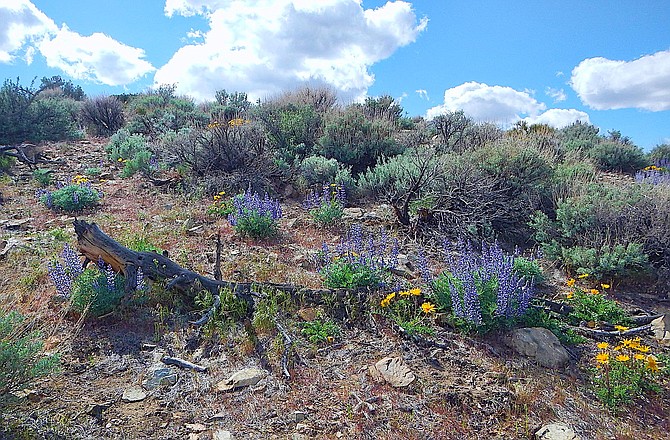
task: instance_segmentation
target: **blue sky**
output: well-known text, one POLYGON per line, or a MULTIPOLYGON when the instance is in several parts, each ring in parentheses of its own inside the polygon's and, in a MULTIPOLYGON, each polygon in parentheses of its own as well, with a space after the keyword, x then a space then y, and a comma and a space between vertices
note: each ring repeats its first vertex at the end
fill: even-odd
POLYGON ((505 127, 521 119, 560 127, 580 119, 600 127, 602 134, 615 128, 647 150, 657 144, 670 142, 670 1, 585 0, 470 1, 432 0, 399 1, 317 0, 67 0, 0 0, 0 78, 19 78, 26 84, 34 77, 59 75, 81 85, 89 95, 138 92, 161 83, 178 84, 178 91, 206 101, 218 89, 248 92, 252 99, 265 99, 302 84, 327 85, 338 91, 344 103, 387 93, 399 100, 409 116, 419 115, 431 117, 445 111, 463 109, 476 120, 497 122, 505 127))

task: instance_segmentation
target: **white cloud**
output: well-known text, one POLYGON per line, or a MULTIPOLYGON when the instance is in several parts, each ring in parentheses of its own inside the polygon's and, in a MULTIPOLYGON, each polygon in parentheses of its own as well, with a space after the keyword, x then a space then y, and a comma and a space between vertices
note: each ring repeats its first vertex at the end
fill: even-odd
POLYGON ((635 108, 656 111, 670 110, 670 50, 665 50, 651 55, 647 55, 632 61, 611 60, 601 57, 585 59, 573 69, 571 79, 571 86, 576 91, 583 103, 594 109, 603 110, 626 108, 635 108))
POLYGON ((554 100, 555 103, 562 102, 566 100, 567 99, 567 95, 565 93, 563 89, 556 89, 549 87, 548 86, 545 90, 545 94, 554 100))
POLYGON ((419 89, 414 91, 419 95, 419 97, 428 101, 430 100, 428 93, 425 89, 419 89))
POLYGON ((534 116, 546 109, 545 104, 539 102, 526 91, 518 91, 510 87, 502 86, 490 86, 484 83, 468 82, 449 89, 445 91, 443 104, 427 110, 426 118, 431 119, 447 111, 455 111, 462 110, 469 116, 478 121, 484 121, 498 123, 505 126, 520 120, 525 115, 534 116))
POLYGON ((128 84, 155 70, 151 64, 143 59, 145 55, 143 50, 125 45, 102 33, 94 33, 88 37, 69 30, 65 24, 53 38, 42 41, 38 47, 50 67, 59 68, 72 78, 83 80, 89 80, 112 86, 128 84))
POLYGON ((165 11, 167 15, 179 14, 184 15, 202 14, 209 20, 209 27, 202 43, 193 43, 180 48, 168 63, 157 71, 154 80, 155 84, 177 84, 179 93, 188 94, 200 100, 211 99, 216 90, 221 89, 246 91, 252 100, 269 96, 305 83, 328 85, 338 90, 342 98, 351 100, 363 97, 375 78, 368 69, 373 64, 388 57, 400 47, 412 43, 427 24, 427 20, 417 20, 410 3, 402 1, 389 2, 376 9, 363 9, 360 0, 228 0, 166 0, 165 11))
MULTIPOLYGON (((0 0, 0 45, 0 62, 8 63, 13 61, 16 53, 22 49, 27 45, 38 42, 56 31, 57 27, 54 22, 34 6, 30 1, 24 0, 0 0)), ((28 45, 27 52, 24 56, 29 65, 32 61, 32 53, 28 45)))
POLYGON ((546 124, 556 128, 562 128, 572 124, 578 121, 590 123, 590 119, 588 114, 582 111, 574 109, 550 109, 536 116, 527 117, 523 119, 530 124, 546 124))

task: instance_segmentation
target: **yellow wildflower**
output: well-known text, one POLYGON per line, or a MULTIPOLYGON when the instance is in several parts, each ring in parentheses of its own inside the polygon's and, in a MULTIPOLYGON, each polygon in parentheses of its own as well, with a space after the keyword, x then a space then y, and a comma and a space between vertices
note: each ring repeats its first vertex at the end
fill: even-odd
POLYGON ((219 195, 225 195, 225 191, 222 191, 217 194, 219 195))
POLYGON ((650 346, 638 345, 635 349, 642 353, 648 353, 650 350, 650 346))
POLYGON ((620 331, 625 331, 629 329, 629 327, 624 326, 620 325, 616 325, 614 326, 615 330, 620 331))
POLYGON ((643 360, 647 357, 646 356, 638 353, 634 355, 634 359, 639 360, 643 360))
POLYGON ((215 195, 214 194, 213 198, 216 202, 217 201, 221 199, 221 196, 219 195, 215 195))
POLYGON ((659 372, 659 369, 658 364, 655 357, 653 356, 647 356, 647 361, 646 368, 651 371, 657 373, 655 372, 659 372))
POLYGON ((627 348, 631 348, 633 344, 633 340, 629 339, 624 339, 622 342, 623 347, 627 348))
POLYGON ((609 363, 609 353, 601 352, 602 353, 598 353, 595 358, 596 362, 600 364, 605 364, 609 363))
POLYGON ((598 295, 600 293, 599 290, 595 289, 590 289, 590 293, 594 295, 598 295))
POLYGON ((327 336, 327 342, 332 344, 334 341, 334 337, 332 336, 327 336))
POLYGON ((411 295, 416 296, 420 296, 421 294, 421 289, 419 288, 414 288, 409 291, 411 295))
POLYGON ((385 298, 381 300, 380 305, 383 309, 384 308, 390 305, 390 300, 387 298, 385 298))
POLYGON ((604 289, 609 289, 611 287, 610 284, 606 284, 605 283, 601 284, 601 287, 604 289))
POLYGON ((575 292, 571 291, 567 293, 567 299, 572 299, 574 297, 574 293, 575 292))
POLYGON ((590 275, 587 273, 579 275, 578 274, 578 278, 581 279, 587 278, 590 275))
POLYGON ((399 295, 402 296, 410 296, 410 291, 402 291, 398 292, 399 295))
POLYGON ((428 302, 424 302, 421 306, 423 312, 427 314, 432 313, 434 313, 436 310, 436 306, 428 302))
POLYGON ((566 283, 568 287, 573 287, 576 281, 574 278, 570 278, 566 283))
POLYGON ((123 162, 123 158, 118 158, 118 162, 123 162))
POLYGON ((618 355, 616 358, 617 361, 622 362, 626 362, 630 360, 630 357, 627 355, 618 355))
POLYGON ((609 347, 609 343, 605 342, 601 342, 597 344, 597 347, 602 350, 607 349, 609 347))

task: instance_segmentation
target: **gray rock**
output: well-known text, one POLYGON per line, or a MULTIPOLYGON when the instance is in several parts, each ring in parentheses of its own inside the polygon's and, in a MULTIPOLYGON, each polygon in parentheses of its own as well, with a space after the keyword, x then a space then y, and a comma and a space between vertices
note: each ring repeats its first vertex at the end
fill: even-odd
POLYGON ((569 362, 570 358, 568 352, 561 344, 557 337, 550 331, 544 328, 535 327, 537 328, 522 328, 511 331, 504 339, 505 344, 520 354, 532 358, 539 364, 547 368, 554 369, 564 368, 569 362))
POLYGON ((122 401, 130 403, 133 402, 138 402, 144 400, 147 396, 146 392, 142 388, 135 387, 124 390, 122 397, 122 401))
POLYGON ((350 219, 357 219, 363 217, 364 213, 362 209, 354 207, 349 207, 351 208, 344 208, 343 213, 343 218, 350 219))
POLYGON ((399 358, 387 357, 382 359, 375 364, 374 368, 383 378, 387 382, 394 387, 404 387, 415 381, 415 376, 408 366, 399 358))
POLYGON ((651 323, 651 327, 655 338, 660 345, 670 346, 670 316, 667 314, 655 319, 651 323))
POLYGON ((297 423, 299 423, 305 421, 307 418, 307 413, 306 413, 302 411, 295 411, 292 415, 292 419, 297 423))
POLYGON ((219 382, 216 386, 217 390, 222 391, 228 391, 247 386, 251 386, 256 384, 261 380, 267 376, 267 371, 257 368, 248 368, 237 372, 232 375, 226 380, 219 382))
POLYGON ((571 428, 563 423, 558 422, 554 423, 548 424, 539 429, 535 434, 535 440, 579 440, 579 438, 571 428))
POLYGON ((234 440, 235 438, 233 434, 229 431, 220 429, 216 431, 215 431, 213 435, 213 440, 234 440))
POLYGON ((155 368, 150 370, 150 374, 149 378, 144 381, 142 385, 145 389, 150 390, 163 386, 172 386, 176 384, 177 380, 177 375, 176 371, 171 368, 155 368))

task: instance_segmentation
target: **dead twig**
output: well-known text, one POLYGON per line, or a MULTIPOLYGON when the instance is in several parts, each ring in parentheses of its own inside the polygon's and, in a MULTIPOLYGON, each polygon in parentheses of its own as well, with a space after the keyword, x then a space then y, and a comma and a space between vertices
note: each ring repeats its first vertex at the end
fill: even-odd
POLYGON ((207 371, 207 367, 201 366, 179 358, 174 357, 164 356, 161 360, 164 364, 176 366, 183 369, 190 369, 199 372, 203 372, 207 371))

